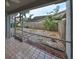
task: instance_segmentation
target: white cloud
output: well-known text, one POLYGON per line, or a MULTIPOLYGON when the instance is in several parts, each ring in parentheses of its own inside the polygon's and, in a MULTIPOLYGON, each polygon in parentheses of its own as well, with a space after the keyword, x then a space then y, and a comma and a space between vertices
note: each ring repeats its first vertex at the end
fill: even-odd
MULTIPOLYGON (((50 12, 53 11, 54 8, 55 10, 56 6, 59 6, 60 8, 59 12, 60 11, 66 10, 66 2, 63 3, 57 4, 55 4, 51 5, 39 8, 31 10, 30 9, 30 14, 33 14, 33 17, 37 16, 48 15, 46 14, 50 12)), ((28 15, 27 15, 28 17, 30 16, 28 15)))

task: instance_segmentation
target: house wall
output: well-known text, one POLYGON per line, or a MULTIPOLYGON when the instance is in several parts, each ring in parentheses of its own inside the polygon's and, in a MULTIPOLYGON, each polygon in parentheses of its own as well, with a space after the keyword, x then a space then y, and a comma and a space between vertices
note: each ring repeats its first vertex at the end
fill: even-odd
POLYGON ((71 56, 71 49, 72 47, 71 46, 71 7, 70 2, 72 1, 68 0, 66 3, 66 9, 67 7, 66 16, 66 39, 67 42, 66 43, 66 47, 67 59, 72 59, 71 56), (67 43, 69 42, 70 43, 67 43))

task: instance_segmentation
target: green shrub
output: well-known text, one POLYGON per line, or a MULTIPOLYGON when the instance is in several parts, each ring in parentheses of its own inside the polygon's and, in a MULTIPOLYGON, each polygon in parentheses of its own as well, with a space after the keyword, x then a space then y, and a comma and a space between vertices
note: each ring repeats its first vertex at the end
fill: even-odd
POLYGON ((63 18, 59 17, 56 17, 57 13, 58 14, 59 9, 58 5, 55 10, 54 8, 54 14, 50 16, 48 16, 46 17, 44 22, 43 23, 45 28, 48 30, 52 31, 52 30, 56 31, 58 26, 57 22, 55 21, 57 20, 61 20, 63 18))
POLYGON ((57 28, 57 23, 53 20, 48 17, 44 22, 45 23, 43 23, 45 28, 48 30, 53 31, 51 30, 56 30, 57 28))

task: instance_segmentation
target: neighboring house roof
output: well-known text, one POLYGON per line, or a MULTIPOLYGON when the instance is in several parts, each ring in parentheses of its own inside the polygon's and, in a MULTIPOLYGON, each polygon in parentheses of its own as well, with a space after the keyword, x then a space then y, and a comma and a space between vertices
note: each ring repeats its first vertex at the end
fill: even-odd
MULTIPOLYGON (((27 22, 38 22, 46 19, 42 19, 48 16, 52 16, 51 15, 47 15, 45 16, 39 16, 35 17, 32 19, 27 20, 27 22)), ((66 18, 66 11, 61 11, 63 12, 59 12, 56 16, 57 17, 61 16, 62 18, 66 18)))
POLYGON ((29 19, 28 22, 38 22, 42 20, 43 20, 43 18, 47 17, 45 16, 38 16, 36 17, 32 18, 34 19, 29 19))

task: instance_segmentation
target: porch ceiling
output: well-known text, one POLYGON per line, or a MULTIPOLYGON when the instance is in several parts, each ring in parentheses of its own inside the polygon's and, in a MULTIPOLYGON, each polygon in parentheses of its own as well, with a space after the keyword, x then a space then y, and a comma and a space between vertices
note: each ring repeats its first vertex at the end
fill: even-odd
POLYGON ((5 8, 6 13, 10 13, 9 14, 18 12, 23 10, 28 9, 39 6, 43 5, 43 6, 49 3, 55 4, 58 3, 65 1, 66 0, 19 0, 20 2, 19 3, 15 3, 16 0, 5 0, 10 2, 9 3, 10 6, 6 6, 6 3, 5 6, 6 10, 5 8), (12 2, 13 1, 15 2, 12 2))

